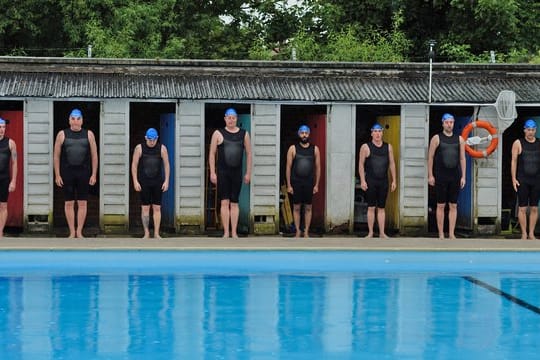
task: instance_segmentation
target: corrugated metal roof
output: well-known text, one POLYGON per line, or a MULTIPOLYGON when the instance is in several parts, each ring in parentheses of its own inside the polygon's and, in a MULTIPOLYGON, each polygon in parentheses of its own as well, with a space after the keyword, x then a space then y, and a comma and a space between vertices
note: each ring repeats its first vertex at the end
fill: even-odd
MULTIPOLYGON (((34 58, 0 57, 0 96, 7 97, 99 98, 251 100, 325 102, 389 103, 426 103, 428 96, 429 69, 427 64, 305 63, 297 62, 206 61, 187 60, 183 61, 159 60, 98 59, 34 58)), ((432 103, 494 103, 500 90, 513 90, 516 94, 517 103, 540 103, 540 66, 522 65, 434 64, 432 76, 432 103)))

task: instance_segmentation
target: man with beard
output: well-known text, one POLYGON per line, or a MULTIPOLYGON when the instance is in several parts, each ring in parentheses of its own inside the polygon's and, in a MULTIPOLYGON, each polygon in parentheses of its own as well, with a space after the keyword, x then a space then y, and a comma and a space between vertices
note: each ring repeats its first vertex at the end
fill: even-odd
POLYGON ((300 228, 301 216, 301 208, 304 204, 304 237, 309 237, 309 232, 312 215, 312 196, 317 193, 320 179, 320 153, 318 147, 309 143, 310 130, 308 126, 303 125, 298 128, 299 143, 290 146, 287 153, 286 174, 287 189, 288 193, 292 194, 293 210, 293 216, 296 232, 295 237, 300 237, 302 233, 300 228))
POLYGON ((444 239, 444 223, 446 202, 449 206, 448 219, 449 239, 455 239, 455 228, 457 217, 457 200, 460 189, 463 189, 465 185, 466 168, 465 149, 465 142, 461 136, 453 131, 455 119, 451 114, 446 113, 442 116, 442 120, 443 131, 433 136, 430 142, 428 153, 428 184, 435 187, 437 203, 436 216, 439 239, 444 239))

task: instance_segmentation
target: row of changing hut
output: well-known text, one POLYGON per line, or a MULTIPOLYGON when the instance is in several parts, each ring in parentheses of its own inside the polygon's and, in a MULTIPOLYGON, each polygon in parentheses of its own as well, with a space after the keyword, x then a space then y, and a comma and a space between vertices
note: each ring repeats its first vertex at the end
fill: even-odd
POLYGON ((516 94, 517 119, 499 137, 498 149, 487 158, 468 158, 467 184, 458 201, 458 228, 473 234, 501 234, 508 230, 515 211, 515 197, 510 180, 510 146, 522 133, 523 120, 540 116, 540 65, 466 64, 434 64, 431 74, 427 64, 393 64, 162 60, 150 60, 0 57, 0 116, 11 120, 6 134, 18 143, 20 173, 17 191, 10 196, 8 226, 29 233, 61 234, 65 227, 62 192, 54 185, 52 158, 54 139, 58 131, 68 126, 68 114, 75 106, 84 112, 84 125, 96 134, 99 153, 99 179, 89 198, 88 230, 98 235, 134 233, 140 230, 140 205, 130 180, 130 160, 135 145, 143 141, 144 131, 150 127, 158 128, 161 142, 168 146, 171 163, 171 185, 163 200, 163 228, 177 234, 204 234, 219 230, 215 192, 208 180, 207 158, 210 135, 215 128, 224 126, 223 111, 228 107, 235 107, 240 115, 239 124, 251 133, 253 152, 252 183, 242 189, 240 231, 251 234, 275 234, 288 231, 282 217, 285 155, 288 146, 296 141, 296 128, 305 122, 312 128, 312 141, 320 147, 322 156, 321 192, 314 199, 313 229, 326 233, 350 233, 361 229, 365 218, 365 205, 357 178, 358 151, 361 144, 371 139, 369 129, 376 120, 385 126, 384 138, 394 146, 399 183, 397 191, 389 195, 387 206, 388 227, 403 235, 422 235, 432 231, 433 195, 427 183, 427 150, 430 137, 440 130, 440 116, 448 111, 456 116, 455 130, 459 132, 475 116, 496 125, 499 120, 494 104, 500 91, 511 90, 516 94))

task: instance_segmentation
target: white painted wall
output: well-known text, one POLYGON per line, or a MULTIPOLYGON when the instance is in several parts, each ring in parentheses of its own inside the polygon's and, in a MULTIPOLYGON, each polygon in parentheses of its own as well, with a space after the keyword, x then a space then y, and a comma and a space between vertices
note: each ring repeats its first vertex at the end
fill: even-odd
POLYGON ((356 105, 349 105, 333 104, 328 107, 327 126, 327 154, 321 154, 321 156, 327 156, 326 167, 326 205, 325 226, 327 231, 332 231, 335 227, 345 225, 351 233, 354 225, 354 207, 355 163, 356 105))
POLYGON ((176 196, 175 207, 175 213, 177 217, 176 226, 177 231, 182 231, 182 228, 188 226, 193 227, 198 227, 200 232, 204 232, 205 188, 205 139, 204 102, 181 101, 178 105, 177 111, 176 132, 176 152, 177 159, 175 162, 175 192, 176 196))
POLYGON ((54 187, 53 162, 53 102, 49 99, 27 99, 25 102, 25 112, 24 131, 26 135, 24 138, 25 159, 24 170, 25 175, 24 184, 24 214, 26 221, 29 215, 52 215, 53 207, 53 185, 54 187))
POLYGON ((428 196, 427 169, 427 154, 429 142, 429 133, 428 110, 427 106, 421 105, 403 105, 401 109, 401 155, 400 170, 401 178, 399 182, 400 190, 400 232, 405 233, 412 229, 423 231, 427 230, 428 220, 427 212, 428 196))

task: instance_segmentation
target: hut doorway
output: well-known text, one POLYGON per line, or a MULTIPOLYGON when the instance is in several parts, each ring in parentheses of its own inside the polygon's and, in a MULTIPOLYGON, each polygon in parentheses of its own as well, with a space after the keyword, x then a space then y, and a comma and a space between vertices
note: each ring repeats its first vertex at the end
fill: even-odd
MULTIPOLYGON (((169 157, 170 168, 169 189, 162 194, 161 215, 161 232, 168 233, 175 233, 175 158, 175 119, 176 103, 140 102, 131 102, 129 110, 130 162, 129 168, 130 174, 129 179, 129 231, 138 235, 142 234, 143 230, 142 226, 140 197, 139 193, 134 190, 133 183, 133 179, 131 175, 131 164, 134 148, 139 144, 145 141, 145 136, 147 129, 154 128, 158 131, 160 143, 166 146, 169 157)), ((152 228, 152 213, 149 220, 152 228)))
MULTIPOLYGON (((54 128, 53 133, 53 145, 59 131, 69 127, 69 114, 75 108, 80 109, 83 115, 83 128, 90 130, 94 133, 99 155, 100 135, 100 120, 101 108, 99 102, 67 101, 55 101, 53 107, 54 128)), ((84 231, 84 236, 96 236, 99 232, 99 196, 100 192, 99 173, 99 166, 98 168, 97 182, 94 186, 90 186, 87 207, 87 216, 84 231)), ((63 189, 54 184, 53 203, 53 223, 54 231, 57 235, 64 236, 69 235, 64 208, 64 194, 63 189)))
POLYGON ((9 194, 8 203, 8 216, 4 231, 8 233, 17 233, 21 232, 24 225, 24 206, 23 202, 24 196, 24 142, 24 103, 21 101, 2 101, 0 104, 0 117, 10 122, 6 127, 5 136, 15 141, 17 148, 17 173, 16 187, 15 191, 9 194))
POLYGON ((321 173, 318 193, 313 196, 312 209, 312 220, 310 230, 311 235, 324 233, 325 229, 326 193, 326 130, 327 106, 315 105, 285 105, 281 107, 280 140, 280 190, 282 206, 280 207, 280 231, 286 234, 293 234, 295 230, 292 220, 292 197, 286 194, 286 176, 285 178, 287 154, 289 147, 294 144, 298 143, 298 128, 304 124, 310 127, 310 142, 318 147, 320 152, 321 173), (289 206, 283 206, 284 199, 287 199, 289 206))
POLYGON ((396 175, 397 189, 392 193, 389 190, 385 210, 386 217, 385 232, 390 235, 397 232, 399 228, 399 208, 400 188, 401 184, 400 175, 400 157, 401 145, 400 141, 401 135, 401 119, 399 114, 401 110, 399 106, 365 105, 356 107, 356 144, 355 165, 355 186, 354 225, 355 232, 363 232, 367 231, 367 204, 365 201, 365 193, 360 187, 360 182, 358 168, 359 152, 362 145, 371 141, 371 128, 376 122, 384 127, 383 137, 383 141, 392 145, 396 168, 396 175))
MULTIPOLYGON (((247 131, 252 139, 251 128, 251 106, 247 104, 213 103, 209 103, 205 105, 205 163, 205 228, 208 233, 220 235, 223 229, 220 217, 220 204, 217 197, 217 189, 210 181, 209 172, 208 157, 211 138, 215 130, 225 126, 224 119, 224 113, 229 108, 234 108, 238 115, 238 119, 237 126, 247 131)), ((246 235, 252 231, 250 217, 250 184, 243 183, 242 186, 239 199, 239 208, 240 212, 238 226, 237 230, 239 235, 246 235)), ((243 166, 243 173, 245 173, 246 167, 246 159, 244 155, 243 166)), ((255 168, 256 164, 252 164, 252 179, 255 172, 255 168)), ((253 150, 253 139, 252 141, 252 152, 253 150)))

